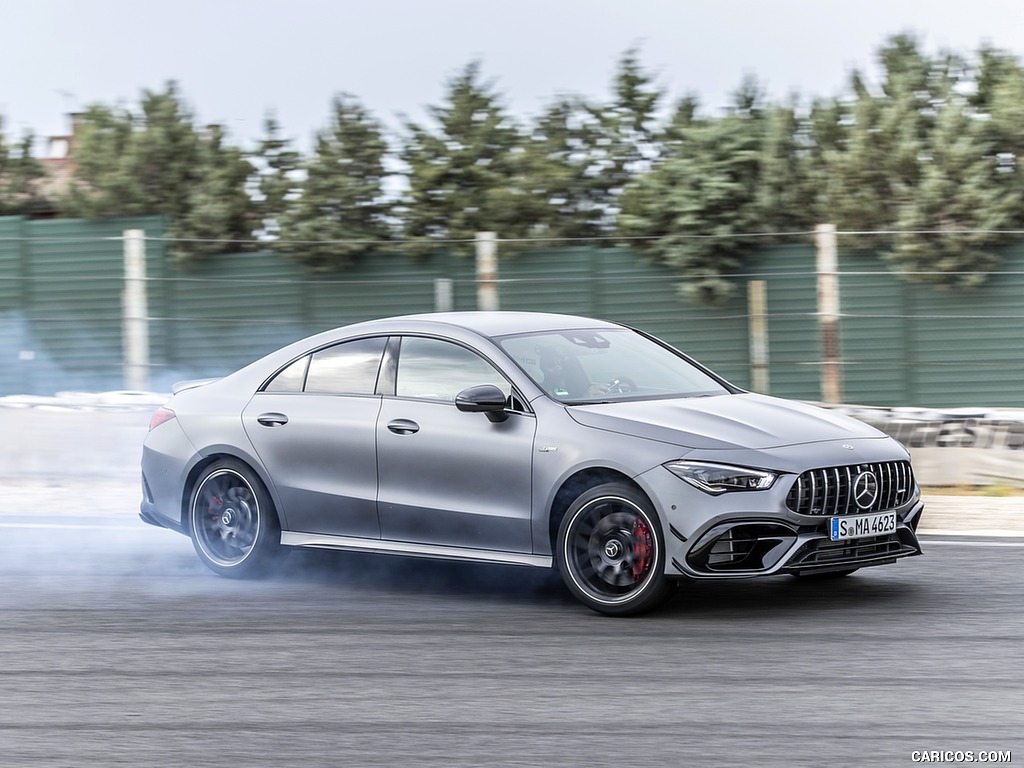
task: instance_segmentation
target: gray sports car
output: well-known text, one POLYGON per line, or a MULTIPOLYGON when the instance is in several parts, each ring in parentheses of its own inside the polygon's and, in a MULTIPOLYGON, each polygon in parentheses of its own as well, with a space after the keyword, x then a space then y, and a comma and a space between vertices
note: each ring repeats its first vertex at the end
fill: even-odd
POLYGON ((558 568, 570 592, 591 609, 609 615, 635 614, 656 607, 680 581, 777 575, 835 576, 921 553, 915 533, 923 508, 907 452, 899 443, 863 423, 823 409, 742 391, 672 347, 640 331, 605 321, 563 315, 508 312, 424 314, 360 323, 299 340, 221 379, 181 383, 153 417, 142 457, 142 520, 190 535, 201 560, 216 573, 238 577, 263 571, 290 547, 310 547, 558 568))

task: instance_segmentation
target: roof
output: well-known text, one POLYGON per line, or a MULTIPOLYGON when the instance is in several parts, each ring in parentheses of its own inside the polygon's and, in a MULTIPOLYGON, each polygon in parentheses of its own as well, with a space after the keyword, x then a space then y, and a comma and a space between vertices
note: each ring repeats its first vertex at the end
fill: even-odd
POLYGON ((462 311, 456 312, 427 313, 395 317, 366 323, 367 326, 379 324, 384 325, 414 323, 418 325, 442 325, 463 328, 487 337, 551 330, 594 328, 612 328, 620 326, 608 321, 565 314, 515 311, 462 311))

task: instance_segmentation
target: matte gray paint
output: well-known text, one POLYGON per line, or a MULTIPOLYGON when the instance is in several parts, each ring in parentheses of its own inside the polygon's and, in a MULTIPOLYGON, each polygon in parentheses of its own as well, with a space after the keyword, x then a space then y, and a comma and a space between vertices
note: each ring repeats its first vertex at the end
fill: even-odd
MULTIPOLYGON (((671 565, 674 554, 683 557, 694 536, 723 520, 776 520, 823 528, 823 519, 800 516, 785 507, 785 496, 799 472, 816 467, 908 459, 908 453, 897 442, 856 420, 801 404, 745 393, 713 397, 567 406, 550 399, 488 336, 533 330, 619 327, 599 320, 530 313, 449 313, 374 321, 323 333, 289 345, 220 380, 179 393, 169 403, 179 418, 151 432, 144 447, 143 468, 147 478, 158 477, 155 504, 143 508, 174 521, 174 488, 202 458, 224 452, 248 462, 265 481, 280 513, 288 544, 331 547, 381 536, 379 550, 439 556, 441 550, 486 552, 482 559, 550 560, 549 513, 557 489, 577 472, 589 468, 614 470, 634 480, 653 502, 670 549, 665 572, 680 575, 671 565), (299 401, 316 395, 273 397, 254 393, 277 370, 308 351, 349 338, 411 334, 448 338, 473 348, 501 369, 530 405, 535 415, 518 414, 497 425, 481 414, 461 413, 453 405, 387 397, 339 398, 333 409, 299 401), (771 490, 707 495, 676 477, 661 465, 681 457, 775 470, 781 474, 771 490), (288 414, 288 424, 267 428, 254 421, 264 411, 288 414), (415 433, 395 434, 386 425, 397 418, 416 423, 415 433), (689 540, 686 545, 668 531, 672 527, 689 540), (374 529, 374 509, 382 527, 374 529)), ((907 522, 920 514, 920 502, 914 497, 901 514, 907 522)))

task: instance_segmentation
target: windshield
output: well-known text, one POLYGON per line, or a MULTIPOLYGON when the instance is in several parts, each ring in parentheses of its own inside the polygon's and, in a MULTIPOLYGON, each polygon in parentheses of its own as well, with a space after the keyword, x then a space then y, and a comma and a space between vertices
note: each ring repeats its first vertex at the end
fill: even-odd
POLYGON ((551 331, 502 337, 497 340, 500 345, 540 387, 556 400, 568 403, 606 402, 613 400, 703 396, 726 394, 730 391, 720 382, 668 349, 629 329, 551 331))

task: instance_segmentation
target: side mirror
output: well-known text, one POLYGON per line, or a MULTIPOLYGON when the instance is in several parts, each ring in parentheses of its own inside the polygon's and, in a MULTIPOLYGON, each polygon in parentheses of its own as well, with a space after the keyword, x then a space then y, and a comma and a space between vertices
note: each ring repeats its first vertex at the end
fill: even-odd
POLYGON ((505 395, 498 387, 489 384, 470 387, 460 392, 454 400, 459 411, 475 413, 485 413, 490 421, 496 423, 505 421, 509 416, 505 410, 507 402, 505 395))

